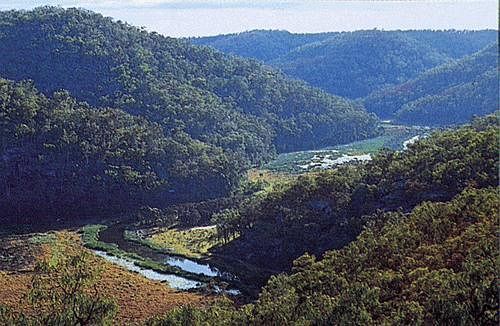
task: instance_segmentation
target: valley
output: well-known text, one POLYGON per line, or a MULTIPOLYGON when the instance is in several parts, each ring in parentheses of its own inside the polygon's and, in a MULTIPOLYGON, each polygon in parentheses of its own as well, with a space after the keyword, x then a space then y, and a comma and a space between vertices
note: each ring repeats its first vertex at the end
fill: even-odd
MULTIPOLYGON (((240 300, 247 301, 258 291, 260 284, 244 284, 237 276, 223 270, 231 261, 225 261, 224 257, 212 257, 211 249, 225 244, 218 237, 217 225, 182 227, 178 229, 166 227, 150 227, 138 226, 133 220, 127 223, 121 222, 115 223, 108 221, 108 226, 100 225, 87 225, 81 229, 84 246, 90 248, 94 254, 113 264, 153 281, 165 282, 167 287, 180 291, 207 293, 218 295, 242 296, 240 300)), ((269 173, 275 174, 273 183, 278 183, 289 178, 295 179, 300 174, 327 169, 346 164, 362 164, 365 157, 369 159, 381 149, 404 150, 405 144, 416 137, 425 137, 431 133, 430 128, 401 126, 386 123, 382 125, 384 135, 363 141, 325 149, 281 154, 274 160, 263 166, 262 170, 256 170, 256 174, 269 173), (351 160, 345 157, 362 158, 351 160)), ((243 273, 261 270, 256 266, 245 265, 243 273)), ((263 270, 264 275, 268 275, 269 271, 263 270)))
MULTIPOLYGON (((91 236, 96 237, 96 241, 84 241, 84 245, 93 248, 94 252, 112 262, 122 266, 129 270, 139 273, 149 279, 163 281, 167 282, 170 287, 179 290, 207 290, 208 283, 213 283, 213 291, 217 294, 220 290, 226 294, 236 295, 240 293, 238 290, 229 288, 223 290, 214 283, 225 283, 226 287, 232 283, 233 286, 238 283, 234 276, 220 270, 200 258, 197 261, 184 257, 174 250, 153 248, 140 242, 127 240, 125 234, 130 231, 126 229, 127 225, 122 223, 107 226, 88 226, 85 228, 99 228, 98 233, 91 236)), ((84 228, 84 237, 86 237, 84 228)))
POLYGON ((499 147, 498 30, 361 30, 303 34, 277 30, 253 30, 216 36, 172 38, 87 9, 45 6, 27 10, 0 10, 0 314, 0 325, 256 325, 498 325, 498 271, 499 147))
POLYGON ((383 131, 381 136, 376 137, 343 145, 339 145, 322 149, 285 153, 279 154, 277 158, 266 164, 261 168, 272 172, 301 173, 326 169, 330 169, 346 163, 361 163, 365 161, 371 160, 371 155, 383 149, 394 150, 401 150, 405 149, 406 145, 418 139, 428 136, 434 128, 422 126, 413 126, 395 125, 387 122, 382 123, 380 127, 383 131))

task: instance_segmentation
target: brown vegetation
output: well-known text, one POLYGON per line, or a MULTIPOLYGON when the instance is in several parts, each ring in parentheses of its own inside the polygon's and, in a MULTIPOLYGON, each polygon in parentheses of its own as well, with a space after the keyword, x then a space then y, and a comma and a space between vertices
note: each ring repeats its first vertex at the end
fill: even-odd
MULTIPOLYGON (((101 292, 102 296, 112 298, 117 304, 119 309, 115 322, 119 324, 139 324, 154 315, 163 314, 176 307, 188 304, 200 304, 207 299, 197 294, 178 292, 170 288, 165 284, 149 280, 103 260, 102 258, 96 257, 96 263, 102 264, 103 270, 101 278, 98 282, 98 288, 101 292)), ((0 305, 4 305, 18 311, 28 312, 29 305, 26 297, 33 274, 33 264, 27 264, 18 270, 9 269, 0 259, 0 305)), ((2 244, 9 245, 11 255, 10 260, 14 260, 15 256, 23 257, 24 262, 29 260, 25 258, 27 252, 36 253, 40 259, 49 247, 45 244, 31 241, 26 237, 13 239, 1 240, 2 244)), ((71 237, 75 242, 79 243, 79 239, 74 233, 64 233, 64 236, 71 237)), ((81 250, 85 250, 82 246, 81 250)))

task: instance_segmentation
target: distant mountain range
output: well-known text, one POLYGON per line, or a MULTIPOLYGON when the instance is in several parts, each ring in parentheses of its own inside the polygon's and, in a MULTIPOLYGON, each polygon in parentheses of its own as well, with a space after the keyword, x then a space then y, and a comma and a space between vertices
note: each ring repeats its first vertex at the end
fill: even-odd
POLYGON ((445 123, 449 124, 458 123, 469 120, 473 115, 483 115, 498 109, 498 49, 496 45, 491 45, 472 55, 439 66, 423 73, 417 77, 399 85, 387 88, 371 94, 363 100, 368 109, 382 117, 394 117, 401 122, 432 125, 445 123))
MULTIPOLYGON (((264 31, 258 30, 243 33, 190 39, 191 43, 210 46, 230 54, 258 59, 281 70, 292 77, 303 80, 330 93, 355 99, 367 98, 362 101, 369 112, 374 112, 384 118, 389 118, 408 123, 445 124, 465 122, 474 114, 485 114, 498 109, 498 99, 492 87, 495 82, 495 74, 489 73, 482 78, 476 74, 463 74, 459 83, 456 78, 444 83, 449 87, 459 87, 448 91, 438 101, 436 97, 436 89, 443 90, 438 76, 432 79, 427 76, 438 74, 449 66, 455 66, 459 76, 461 64, 476 66, 467 69, 484 72, 489 69, 497 66, 497 57, 492 54, 497 48, 497 31, 492 30, 474 31, 379 31, 375 30, 337 33, 293 34, 283 31, 264 31), (416 103, 407 103, 403 100, 395 101, 389 93, 407 89, 406 97, 410 93, 427 98, 416 103), (481 60, 466 59, 462 57, 471 55, 489 46, 490 56, 481 60), (428 83, 419 91, 407 88, 416 83, 428 83), (433 114, 433 117, 421 118, 425 114, 433 114)), ((479 52, 477 56, 485 56, 479 52)))
POLYGON ((363 97, 387 84, 397 84, 416 76, 427 69, 454 59, 471 54, 496 41, 497 34, 494 30, 476 31, 386 31, 372 30, 340 33, 294 34, 284 31, 274 31, 257 30, 243 33, 189 39, 193 44, 208 45, 226 53, 253 58, 263 61, 272 66, 279 68, 291 76, 308 82, 333 94, 354 98, 363 97))

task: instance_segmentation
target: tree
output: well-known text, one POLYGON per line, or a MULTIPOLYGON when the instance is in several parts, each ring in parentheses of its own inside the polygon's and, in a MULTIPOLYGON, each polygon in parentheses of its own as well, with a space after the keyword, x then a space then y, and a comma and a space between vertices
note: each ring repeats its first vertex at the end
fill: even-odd
POLYGON ((89 252, 80 250, 67 236, 61 235, 52 247, 50 256, 38 262, 35 267, 28 296, 32 309, 37 314, 17 314, 5 308, 0 309, 0 323, 5 324, 38 325, 110 325, 117 310, 116 304, 100 294, 97 285, 101 271, 100 266, 89 252))

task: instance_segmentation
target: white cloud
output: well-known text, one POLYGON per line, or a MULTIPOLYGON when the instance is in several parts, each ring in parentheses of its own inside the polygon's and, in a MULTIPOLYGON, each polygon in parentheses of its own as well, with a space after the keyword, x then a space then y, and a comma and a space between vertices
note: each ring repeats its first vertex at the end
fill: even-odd
POLYGON ((254 29, 284 29, 293 32, 320 32, 379 28, 388 30, 395 29, 472 29, 497 28, 498 5, 496 0, 487 0, 433 1, 429 0, 399 1, 388 1, 284 0, 131 0, 39 0, 34 1, 22 0, 0 0, 0 9, 27 9, 42 5, 60 5, 64 7, 83 7, 128 22, 133 25, 142 26, 169 36, 198 36, 237 32, 254 29))
POLYGON ((204 8, 278 8, 307 3, 316 3, 325 2, 325 0, 311 0, 307 1, 293 0, 30 0, 2 0, 0 4, 0 8, 9 8, 14 9, 27 8, 31 8, 44 5, 50 5, 68 7, 100 8, 115 9, 136 8, 134 9, 145 8, 183 9, 204 8))

